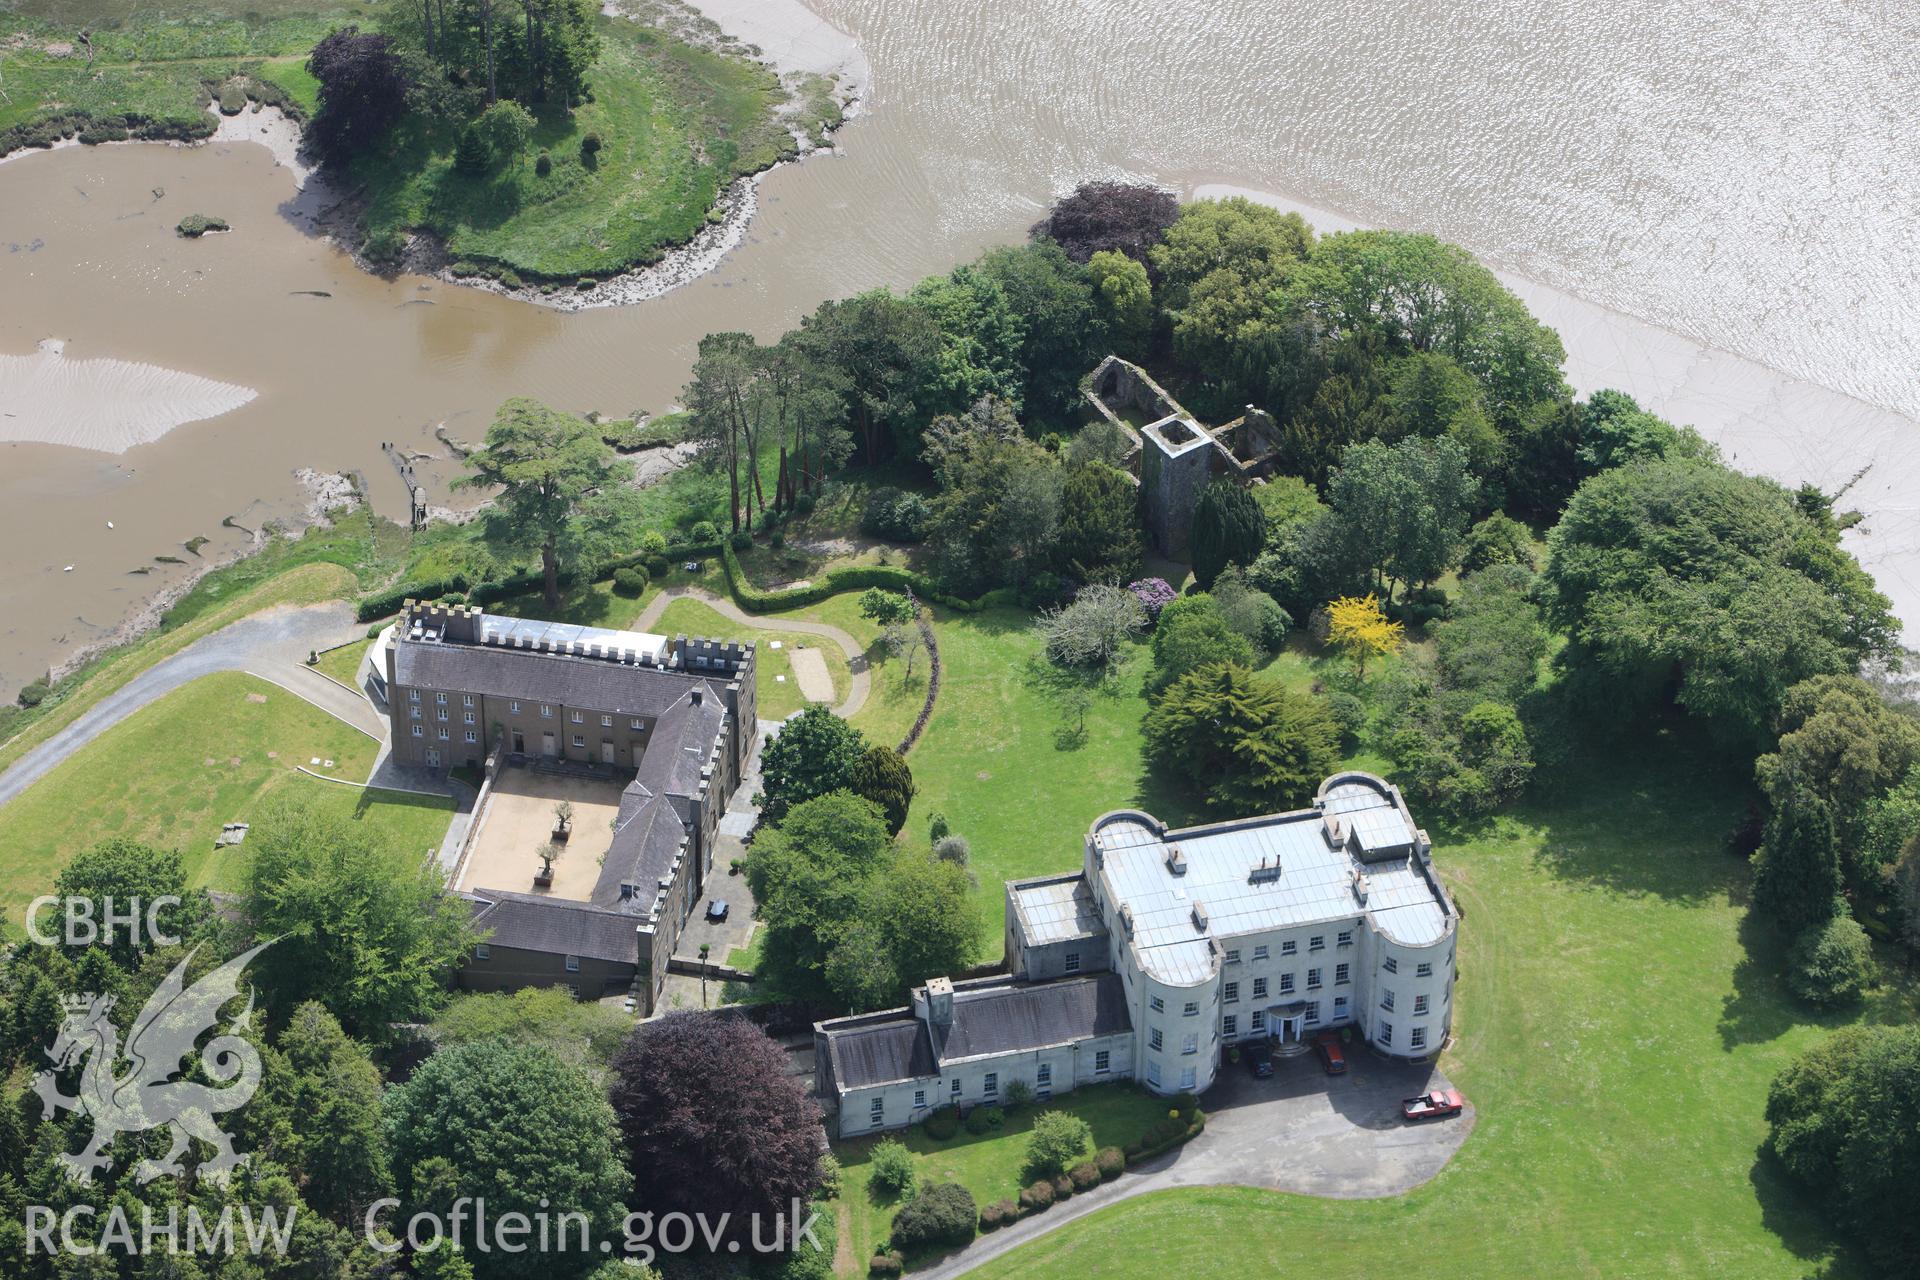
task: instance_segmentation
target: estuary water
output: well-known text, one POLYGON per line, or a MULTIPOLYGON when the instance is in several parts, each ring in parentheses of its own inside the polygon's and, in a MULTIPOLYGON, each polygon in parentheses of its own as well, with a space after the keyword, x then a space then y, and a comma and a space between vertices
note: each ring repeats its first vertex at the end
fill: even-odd
POLYGON ((415 474, 442 500, 455 466, 434 429, 473 439, 507 395, 537 396, 575 411, 666 407, 705 331, 742 328, 771 336, 815 305, 876 285, 898 286, 1019 237, 1059 191, 1086 177, 1127 176, 1300 206, 1321 226, 1391 225, 1459 241, 1500 272, 1559 329, 1581 390, 1616 385, 1699 427, 1743 467, 1832 486, 1869 514, 1853 543, 1907 618, 1920 620, 1920 9, 1897 0, 704 0, 701 7, 790 66, 834 70, 862 85, 862 109, 834 151, 766 174, 745 239, 714 270, 655 300, 569 314, 417 277, 385 281, 363 274, 313 233, 291 171, 265 145, 70 148, 0 163, 0 689, 9 690, 119 627, 208 558, 244 543, 223 525, 298 517, 310 501, 297 470, 361 472, 376 505, 403 516, 406 502, 382 442, 422 455, 415 474), (114 371, 115 431, 81 401, 47 404, 48 390, 114 371), (159 387, 181 426, 129 411, 127 388, 159 387), (233 232, 188 241, 172 227, 187 212, 227 219, 233 232))

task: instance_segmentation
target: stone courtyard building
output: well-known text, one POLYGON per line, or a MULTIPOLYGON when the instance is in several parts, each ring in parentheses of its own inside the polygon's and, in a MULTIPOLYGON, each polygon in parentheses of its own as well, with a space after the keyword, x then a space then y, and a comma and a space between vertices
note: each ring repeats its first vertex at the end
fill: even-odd
POLYGON ((462 885, 484 939, 457 975, 458 986, 475 990, 506 990, 533 985, 563 985, 585 999, 629 991, 642 1013, 652 1012, 683 926, 712 874, 717 825, 739 783, 756 738, 755 653, 751 644, 655 635, 491 615, 480 609, 409 601, 375 654, 376 688, 387 700, 394 763, 432 770, 462 767, 484 774, 467 850, 484 838, 489 808, 503 794, 509 770, 596 781, 618 795, 610 839, 590 889, 577 899, 536 891, 537 845, 524 851, 528 883, 462 885))

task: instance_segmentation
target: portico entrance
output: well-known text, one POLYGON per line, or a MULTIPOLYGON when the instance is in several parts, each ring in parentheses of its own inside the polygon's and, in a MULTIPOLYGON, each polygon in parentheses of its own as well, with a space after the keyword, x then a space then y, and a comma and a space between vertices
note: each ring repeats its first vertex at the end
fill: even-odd
POLYGON ((1304 1018, 1306 1010, 1305 1003, 1296 1001, 1269 1007, 1266 1020, 1269 1031, 1269 1040, 1276 1055, 1287 1056, 1305 1052, 1308 1047, 1304 1037, 1304 1018))

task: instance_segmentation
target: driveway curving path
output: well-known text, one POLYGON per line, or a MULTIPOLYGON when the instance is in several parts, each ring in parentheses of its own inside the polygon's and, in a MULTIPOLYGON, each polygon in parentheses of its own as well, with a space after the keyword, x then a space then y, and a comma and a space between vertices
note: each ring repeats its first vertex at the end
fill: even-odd
POLYGON ((377 739, 384 740, 384 724, 366 699, 303 666, 307 653, 355 638, 358 630, 351 603, 339 601, 307 606, 281 605, 243 618, 196 641, 139 674, 26 753, 0 775, 0 806, 9 802, 75 752, 142 707, 201 676, 226 671, 243 671, 280 686, 377 739))
POLYGON ((1305 1055, 1276 1061, 1273 1078, 1253 1080, 1242 1065, 1223 1064, 1216 1085, 1201 1099, 1209 1120, 1200 1137, 1117 1180, 992 1233, 941 1260, 910 1272, 916 1280, 949 1280, 1087 1214, 1138 1195, 1180 1187, 1238 1185, 1346 1200, 1403 1195, 1435 1177, 1469 1137, 1476 1117, 1471 1103, 1461 1117, 1412 1125, 1400 1117, 1400 1099, 1451 1085, 1437 1067, 1384 1060, 1363 1049, 1350 1052, 1350 1071, 1342 1077, 1325 1076, 1316 1057, 1305 1055))
POLYGON ((871 679, 865 652, 854 638, 842 629, 827 624, 781 618, 774 621, 767 621, 746 613, 731 600, 695 586, 677 586, 665 589, 642 612, 633 625, 634 630, 646 632, 656 623, 673 599, 689 598, 704 604, 732 622, 751 629, 811 635, 831 640, 842 650, 848 661, 850 674, 850 695, 833 711, 843 719, 852 717, 864 704, 870 692, 871 679))

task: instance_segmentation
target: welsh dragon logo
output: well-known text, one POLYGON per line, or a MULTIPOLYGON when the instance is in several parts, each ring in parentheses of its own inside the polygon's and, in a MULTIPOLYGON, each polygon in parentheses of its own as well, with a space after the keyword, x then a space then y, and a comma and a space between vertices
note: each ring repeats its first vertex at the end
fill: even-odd
POLYGON ((82 1112, 95 1122, 91 1140, 81 1152, 57 1157, 71 1181, 90 1185, 95 1171, 112 1168, 111 1144, 118 1134, 170 1128, 171 1148, 162 1160, 143 1159, 133 1171, 138 1184, 181 1173, 190 1138, 214 1147, 215 1156, 199 1165, 199 1175, 223 1181, 249 1158, 234 1152, 230 1139, 212 1118, 247 1104, 263 1074, 260 1055, 246 1037, 254 1006, 250 988, 245 1009, 199 1051, 200 1064, 214 1085, 174 1079, 202 1034, 216 1027, 222 1007, 241 996, 240 975, 270 941, 241 954, 187 988, 184 975, 198 947, 194 948, 157 988, 133 1022, 123 1049, 110 1017, 115 998, 90 994, 64 998, 66 1017, 49 1055, 54 1067, 37 1075, 34 1085, 49 1120, 57 1110, 82 1112), (60 1093, 55 1072, 68 1070, 85 1058, 77 1097, 60 1093), (129 1063, 123 1074, 114 1074, 117 1062, 129 1063))

